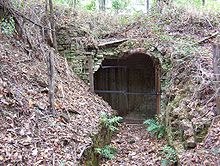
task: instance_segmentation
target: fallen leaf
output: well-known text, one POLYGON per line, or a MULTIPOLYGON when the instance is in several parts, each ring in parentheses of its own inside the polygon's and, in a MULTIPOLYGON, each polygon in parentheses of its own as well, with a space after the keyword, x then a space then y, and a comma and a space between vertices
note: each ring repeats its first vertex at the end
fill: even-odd
POLYGON ((1 154, 0 156, 0 161, 3 161, 4 159, 4 158, 1 154))

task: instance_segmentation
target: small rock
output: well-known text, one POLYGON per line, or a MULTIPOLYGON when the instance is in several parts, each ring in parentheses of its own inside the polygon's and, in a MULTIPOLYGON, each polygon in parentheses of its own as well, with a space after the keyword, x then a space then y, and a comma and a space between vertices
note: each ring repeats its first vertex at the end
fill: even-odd
POLYGON ((37 148, 36 150, 35 148, 32 152, 33 157, 34 156, 37 156, 38 152, 37 148))
POLYGON ((188 149, 191 149, 196 147, 196 142, 193 136, 191 137, 189 137, 186 141, 186 145, 188 149))

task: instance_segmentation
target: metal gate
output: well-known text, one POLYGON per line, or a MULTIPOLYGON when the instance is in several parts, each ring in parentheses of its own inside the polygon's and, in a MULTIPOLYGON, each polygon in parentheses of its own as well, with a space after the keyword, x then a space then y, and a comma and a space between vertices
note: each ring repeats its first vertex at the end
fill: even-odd
POLYGON ((143 62, 147 65, 140 65, 130 65, 134 63, 124 60, 123 59, 123 63, 117 60, 115 63, 110 63, 106 62, 94 75, 95 79, 95 92, 101 96, 112 106, 112 108, 118 111, 119 115, 124 116, 132 116, 129 118, 139 119, 143 119, 151 117, 158 113, 160 108, 160 96, 159 65, 143 62))

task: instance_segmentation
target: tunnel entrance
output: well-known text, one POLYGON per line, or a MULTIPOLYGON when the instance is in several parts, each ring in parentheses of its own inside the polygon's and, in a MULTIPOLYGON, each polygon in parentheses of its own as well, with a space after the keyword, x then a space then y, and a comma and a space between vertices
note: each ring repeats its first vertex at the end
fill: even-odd
POLYGON ((94 84, 95 92, 111 105, 113 109, 117 110, 119 115, 124 117, 125 121, 134 122, 138 123, 143 121, 144 119, 152 117, 160 111, 160 68, 159 59, 153 58, 146 54, 140 53, 130 54, 119 59, 105 59, 102 64, 98 71, 94 75, 94 84))

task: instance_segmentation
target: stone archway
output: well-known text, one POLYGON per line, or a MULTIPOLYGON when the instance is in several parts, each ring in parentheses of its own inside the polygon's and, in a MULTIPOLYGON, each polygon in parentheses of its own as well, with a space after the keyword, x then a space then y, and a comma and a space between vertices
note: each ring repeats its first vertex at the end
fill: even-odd
POLYGON ((149 56, 149 55, 142 53, 134 53, 132 54, 128 54, 118 59, 104 59, 101 66, 97 72, 95 72, 94 77, 95 92, 101 96, 111 105, 113 109, 117 110, 119 115, 124 117, 124 119, 130 122, 142 122, 144 119, 153 117, 156 114, 160 112, 160 67, 159 60, 149 56))

